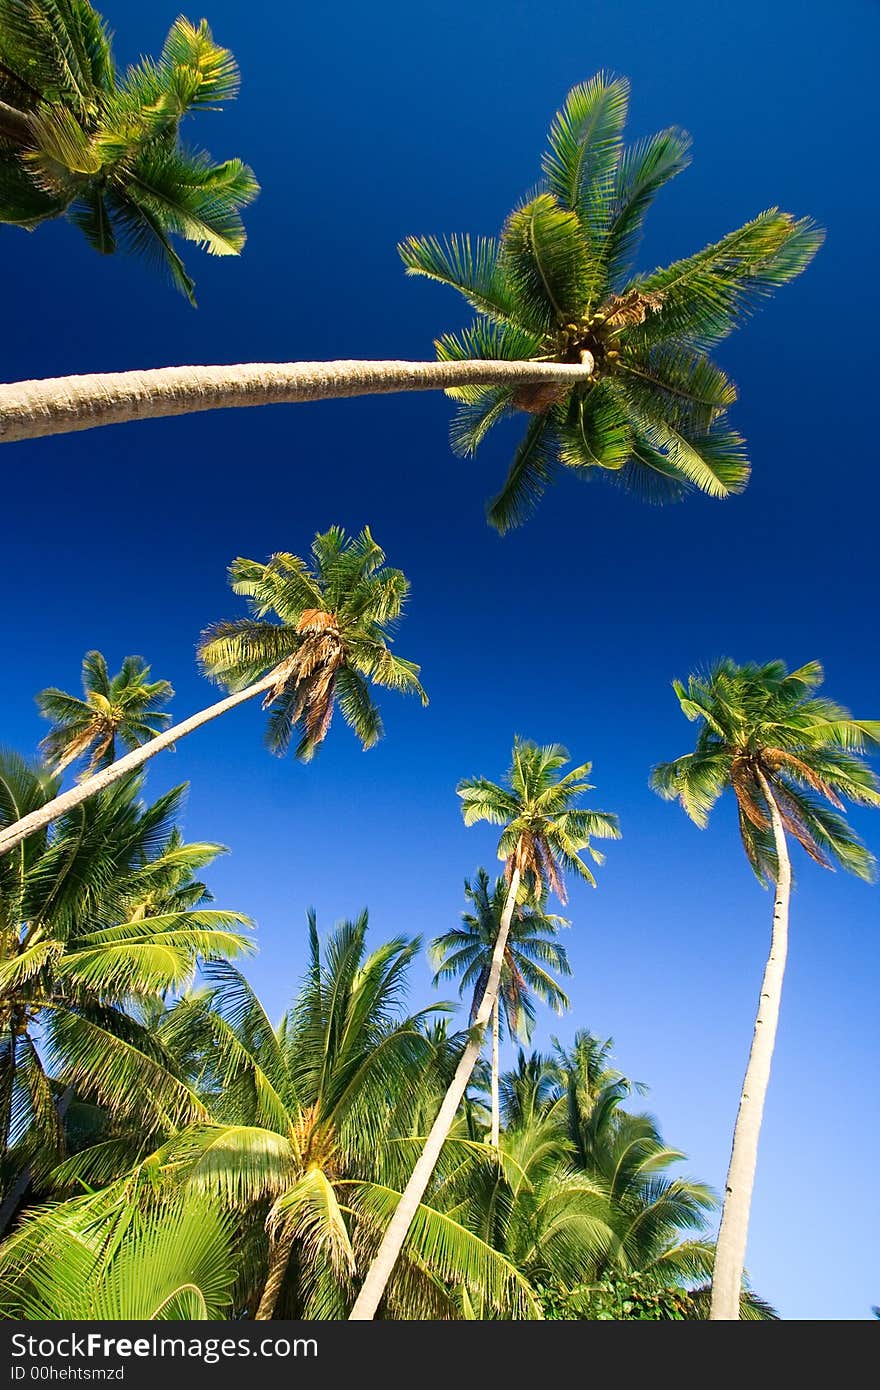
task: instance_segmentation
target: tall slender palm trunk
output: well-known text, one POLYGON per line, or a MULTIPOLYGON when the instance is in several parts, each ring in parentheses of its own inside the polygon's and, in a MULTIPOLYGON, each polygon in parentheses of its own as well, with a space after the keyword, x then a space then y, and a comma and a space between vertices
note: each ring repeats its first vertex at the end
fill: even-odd
POLYGON ((740 1297, 747 1242, 750 1208, 756 1169, 759 1137, 776 1036, 787 951, 791 870, 785 833, 777 805, 766 778, 759 772, 758 777, 770 813, 778 865, 770 950, 764 973, 750 1052, 737 1115, 714 1265, 710 1311, 710 1320, 738 1320, 740 1315, 740 1297))
POLYGON ((277 683, 277 673, 273 672, 246 688, 215 703, 165 731, 67 791, 61 794, 0 832, 0 856, 12 849, 29 835, 46 827, 60 816, 134 771, 162 751, 197 729, 270 688, 277 683))
POLYGON ((499 1085, 500 1001, 496 996, 492 1012, 492 1046, 491 1069, 491 1132, 490 1141, 493 1148, 498 1149, 500 1142, 500 1108, 499 1085))
POLYGON ((257 1310, 254 1315, 256 1320, 271 1320, 281 1289, 290 1259, 292 1244, 289 1239, 277 1239, 270 1241, 269 1258, 267 1277, 257 1310))
POLYGON ((173 367, 27 381, 0 385, 0 443, 67 433, 113 424, 225 408, 301 402, 405 391, 441 390, 456 386, 546 384, 570 387, 589 378, 594 366, 591 358, 582 364, 486 360, 446 361, 341 361, 173 367))
POLYGON ((474 1018, 471 1035, 418 1160, 391 1219, 350 1314, 348 1320, 369 1320, 373 1319, 450 1130, 481 1051, 485 1025, 489 1019, 498 996, 503 960, 521 877, 519 869, 514 867, 493 953, 485 994, 474 1018))

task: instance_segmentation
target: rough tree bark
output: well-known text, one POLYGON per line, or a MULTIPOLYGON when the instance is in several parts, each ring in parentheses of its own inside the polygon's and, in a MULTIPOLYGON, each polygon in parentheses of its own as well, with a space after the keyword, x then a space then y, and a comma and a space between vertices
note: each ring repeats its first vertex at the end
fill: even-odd
POLYGON ((569 387, 588 379, 594 366, 591 359, 577 365, 533 362, 475 360, 455 362, 352 361, 216 366, 184 366, 26 381, 0 385, 0 443, 68 433, 109 425, 216 409, 311 401, 407 391, 440 390, 455 386, 548 384, 569 387))
POLYGON ((290 1259, 292 1243, 289 1239, 278 1239, 270 1242, 269 1261, 266 1281, 255 1316, 255 1320, 271 1320, 275 1309, 290 1259))

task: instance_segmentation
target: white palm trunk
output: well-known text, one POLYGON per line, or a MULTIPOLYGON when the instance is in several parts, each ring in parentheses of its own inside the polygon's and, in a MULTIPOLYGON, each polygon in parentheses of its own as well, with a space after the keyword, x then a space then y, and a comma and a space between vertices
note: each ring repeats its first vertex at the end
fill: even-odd
POLYGON ((137 769, 149 760, 187 735, 230 710, 264 692, 277 683, 278 674, 274 671, 243 690, 229 696, 202 710, 123 756, 110 765, 53 799, 0 832, 0 855, 11 850, 29 835, 41 830, 65 813, 137 769))
POLYGON ((492 1147, 498 1149, 500 1142, 500 1109, 499 1086, 500 1020, 500 1000, 496 997, 492 1012, 492 1046, 491 1069, 491 1133, 490 1140, 492 1147))
POLYGON ((337 361, 294 363, 256 363, 221 366, 183 366, 25 381, 0 386, 0 443, 80 431, 107 425, 212 410, 409 391, 438 390, 467 385, 558 385, 569 388, 589 378, 594 366, 588 353, 583 364, 563 364, 527 361, 337 361))
POLYGON ((350 1320, 370 1320, 374 1318, 399 1255, 454 1121, 481 1050, 484 1029, 492 1013, 499 991, 502 965, 520 881, 520 871, 514 868, 512 875, 494 949, 485 993, 475 1017, 471 1035, 418 1160, 391 1219, 350 1314, 350 1320))
POLYGON ((763 977, 756 1021, 735 1127, 714 1265, 710 1311, 710 1320, 738 1320, 740 1316, 740 1299, 746 1252, 750 1209, 757 1162, 758 1143, 776 1036, 787 951, 791 869, 784 827, 770 786, 759 771, 758 776, 770 813, 778 865, 770 950, 763 977))

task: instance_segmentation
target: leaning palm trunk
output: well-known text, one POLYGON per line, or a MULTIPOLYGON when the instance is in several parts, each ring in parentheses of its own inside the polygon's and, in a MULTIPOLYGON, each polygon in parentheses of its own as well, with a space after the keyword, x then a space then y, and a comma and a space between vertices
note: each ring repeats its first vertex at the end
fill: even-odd
POLYGON ((490 1143, 496 1150, 499 1146, 500 1138, 499 1063, 500 1000, 496 997, 492 1012, 492 1047, 491 1070, 491 1130, 490 1143))
POLYGON ((456 1116, 481 1050, 484 1028, 492 1013, 500 987, 502 965, 520 881, 520 870, 514 867, 492 957, 486 989, 472 1025, 471 1035, 415 1167, 391 1219, 350 1314, 350 1320, 373 1320, 390 1277, 456 1116))
POLYGON ((226 408, 309 401, 405 391, 439 390, 468 385, 558 385, 570 387, 589 378, 594 365, 587 353, 583 364, 488 360, 442 361, 338 361, 279 364, 256 363, 224 366, 185 366, 27 381, 0 386, 0 443, 87 430, 105 425, 226 408))
POLYGON ((57 797, 0 832, 0 856, 12 849, 29 835, 41 830, 65 813, 140 767, 147 761, 192 732, 232 709, 277 685, 278 681, 277 669, 259 681, 217 702, 165 731, 57 797))
POLYGON ((271 1320, 279 1297, 291 1255, 292 1241, 286 1238, 270 1240, 269 1260, 267 1277, 255 1316, 255 1320, 271 1320))
POLYGON ((763 977, 759 1005, 735 1128, 714 1265, 710 1312, 710 1320, 738 1320, 740 1316, 740 1295, 746 1250, 750 1209, 756 1167, 759 1136, 777 1029, 787 947, 791 871, 785 832, 776 802, 766 778, 759 771, 758 778, 770 812, 778 863, 770 951, 763 977))
POLYGON ((32 136, 32 131, 29 119, 26 113, 0 100, 0 135, 19 146, 24 146, 30 143, 32 136))

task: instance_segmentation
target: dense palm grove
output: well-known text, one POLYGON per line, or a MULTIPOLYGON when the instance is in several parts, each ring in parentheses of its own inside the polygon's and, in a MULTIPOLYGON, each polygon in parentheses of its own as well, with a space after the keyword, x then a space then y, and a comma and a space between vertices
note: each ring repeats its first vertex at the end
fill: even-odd
MULTIPOLYGON (((684 1156, 664 1141, 656 1120, 636 1103, 640 1088, 614 1068, 610 1044, 582 1028, 546 1055, 525 1051, 539 1007, 568 1008, 558 977, 572 973, 560 934, 572 924, 549 908, 572 873, 592 884, 604 857, 593 841, 620 836, 615 815, 582 807, 590 764, 570 768, 567 750, 516 739, 506 779, 465 778, 457 788, 465 821, 498 825, 501 877, 481 867, 465 881, 462 917, 429 946, 437 981, 456 979, 469 1007, 457 1026, 450 1002, 407 1011, 408 971, 423 942, 369 931, 366 912, 322 935, 308 916, 309 963, 286 1015, 273 1023, 240 970, 256 939, 244 914, 215 906, 200 874, 224 847, 186 842, 177 825, 184 787, 149 803, 140 771, 115 780, 0 856, 0 1021, 2 1048, 0 1310, 21 1318, 355 1318, 406 1199, 412 1207, 369 1316, 392 1318, 702 1319, 710 1315, 716 1195, 680 1172, 684 1156), (508 1039, 507 1070, 501 1068, 502 1026, 508 1039)), ((696 751, 654 770, 654 785, 700 822, 727 785, 738 799, 744 848, 757 874, 783 892, 789 833, 817 860, 870 876, 874 863, 841 816, 842 799, 880 805, 879 785, 858 750, 878 741, 878 728, 815 693, 823 674, 815 662, 799 671, 726 663, 676 689, 686 715, 701 722, 696 751)), ((407 589, 367 532, 351 540, 335 529, 315 539, 311 567, 291 554, 232 565, 234 584, 259 616, 218 623, 202 639, 201 661, 240 687, 269 668, 269 746, 309 759, 326 733, 337 694, 356 734, 369 745, 380 724, 360 670, 389 687, 422 693, 415 665, 390 656, 385 640, 407 589)), ((54 688, 37 696, 50 727, 41 764, 6 751, 0 762, 0 826, 10 826, 54 799, 66 768, 89 780, 118 740, 133 748, 156 740, 172 690, 132 656, 112 678, 100 652, 86 654, 82 698, 54 688)), ((748 1289, 734 1260, 739 1317, 773 1318, 773 1309, 748 1289)))
MULTIPOLYGON (((131 783, 90 803, 121 851, 109 880, 105 840, 81 824, 60 826, 47 852, 77 865, 69 888, 21 900, 55 955, 28 965, 32 944, 13 956, 4 981, 13 1017, 5 1027, 15 1058, 4 1108, 4 1224, 13 1228, 0 1250, 0 1306, 8 1317, 344 1317, 463 1045, 444 1003, 406 1014, 407 972, 422 944, 418 939, 368 940, 367 916, 340 924, 321 942, 314 918, 309 919, 310 961, 288 1013, 273 1025, 232 959, 250 945, 237 915, 204 907, 205 887, 193 877, 219 847, 185 845, 172 826, 179 793, 149 807, 131 783), (196 958, 204 962, 198 986, 186 989, 196 958)), ((706 1186, 670 1173, 683 1157, 664 1143, 654 1119, 627 1105, 634 1088, 611 1064, 608 1045, 584 1032, 549 1056, 522 1052, 500 1079, 502 1130, 499 1150, 490 1148, 484 1077, 469 1089, 382 1306, 384 1317, 599 1317, 611 1291, 627 1288, 637 1316, 702 1317, 713 1252, 706 1233, 716 1202, 706 1186)), ((2 783, 21 797, 38 795, 36 774, 7 756, 2 783)), ((751 1296, 743 1304, 750 1317, 770 1314, 751 1296)), ((35 853, 29 875, 46 883, 35 853)), ((29 876, 8 856, 11 873, 29 876)))
MULTIPOLYGON (((410 590, 367 527, 353 537, 336 525, 313 537, 310 553, 232 560, 229 582, 248 613, 208 625, 197 644, 200 669, 226 691, 216 703, 175 723, 165 708, 175 692, 134 655, 113 675, 99 650, 85 653, 81 696, 53 686, 36 696, 49 727, 36 760, 0 752, 0 1312, 29 1319, 774 1319, 744 1274, 749 1212, 786 960, 794 843, 819 865, 873 878, 876 862, 846 821, 847 805, 880 807, 880 785, 865 756, 880 746, 880 722, 858 719, 822 693, 822 666, 723 661, 674 685, 683 714, 698 727, 693 750, 652 770, 651 786, 702 827, 723 793, 735 799, 741 845, 758 880, 774 894, 771 940, 723 1200, 689 1176, 603 1040, 577 1020, 547 1052, 528 1051, 540 1009, 567 1012, 566 880, 591 884, 621 829, 614 811, 592 809, 591 764, 516 734, 505 775, 464 777, 457 789, 464 823, 495 826, 500 874, 467 866, 461 917, 430 944, 368 924, 367 912, 329 928, 307 917, 308 962, 282 1019, 270 1019, 246 976, 258 936, 244 912, 215 904, 202 874, 224 847, 186 841, 179 825, 185 786, 150 801, 144 765, 203 726, 260 695, 272 752, 313 759, 338 718, 367 750, 384 734, 378 699, 406 693, 428 704, 418 665, 392 649, 410 590), (464 1002, 410 1006, 410 966, 425 949, 439 982, 454 981, 464 1002)), ((560 466, 659 501, 696 489, 718 499, 743 489, 750 473, 743 439, 727 422, 737 391, 708 354, 766 296, 804 270, 822 240, 812 222, 772 209, 695 254, 646 275, 632 269, 644 217, 656 193, 689 163, 689 137, 675 128, 626 146, 627 82, 601 73, 572 91, 551 125, 538 188, 510 214, 498 238, 409 238, 400 249, 407 271, 455 287, 477 314, 471 329, 437 339, 438 362, 167 369, 127 382, 106 377, 0 387, 0 439, 61 432, 147 415, 442 384, 458 400, 452 447, 471 454, 505 414, 529 418, 488 519, 501 532, 523 522, 560 466)), ((178 236, 222 256, 242 249, 241 210, 258 191, 251 170, 238 159, 219 164, 181 143, 183 117, 235 96, 238 68, 207 27, 177 19, 158 58, 117 71, 106 26, 86 0, 0 0, 0 221, 28 228, 64 214, 102 254, 124 247, 155 258, 191 300, 194 286, 171 240, 178 236)))

